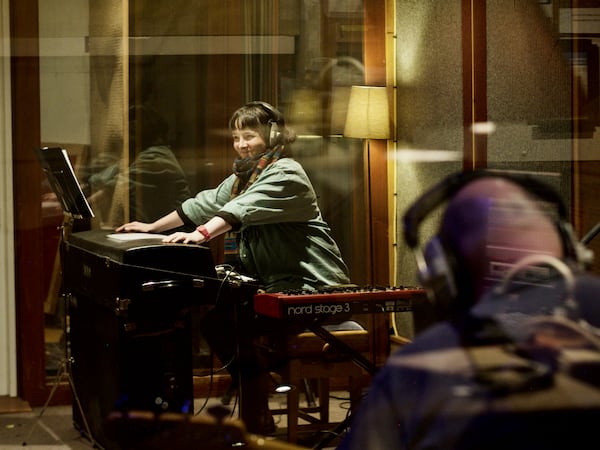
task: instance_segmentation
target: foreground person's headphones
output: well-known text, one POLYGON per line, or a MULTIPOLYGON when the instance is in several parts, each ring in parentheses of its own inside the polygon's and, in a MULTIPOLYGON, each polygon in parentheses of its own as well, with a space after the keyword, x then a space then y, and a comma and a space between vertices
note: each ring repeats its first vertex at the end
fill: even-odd
POLYGON ((591 252, 575 239, 571 225, 568 221, 566 208, 559 194, 547 184, 529 174, 500 172, 485 170, 478 170, 451 175, 433 187, 416 200, 403 216, 404 236, 407 245, 414 251, 417 264, 419 282, 427 291, 438 312, 443 315, 469 307, 472 300, 469 289, 473 284, 466 272, 461 261, 461 256, 453 249, 453 245, 441 235, 435 235, 422 248, 419 241, 419 226, 426 217, 438 207, 450 199, 460 190, 473 181, 486 177, 502 178, 514 183, 538 199, 556 206, 558 217, 553 219, 560 236, 566 261, 577 267, 583 267, 591 263, 591 252))

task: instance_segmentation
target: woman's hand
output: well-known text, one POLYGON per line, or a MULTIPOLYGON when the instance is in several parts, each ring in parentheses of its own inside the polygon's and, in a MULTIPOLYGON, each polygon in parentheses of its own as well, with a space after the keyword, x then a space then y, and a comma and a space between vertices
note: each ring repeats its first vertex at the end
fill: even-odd
POLYGON ((131 232, 154 233, 160 233, 165 231, 174 229, 184 224, 177 211, 172 211, 172 212, 151 223, 146 223, 134 221, 122 225, 115 230, 117 232, 131 232))
POLYGON ((153 232, 153 224, 144 223, 136 221, 130 222, 120 226, 114 231, 119 232, 138 232, 149 233, 153 232))
POLYGON ((204 235, 197 231, 194 231, 189 233, 183 232, 177 232, 170 235, 164 238, 162 242, 167 243, 172 243, 181 242, 185 244, 192 243, 199 244, 207 240, 204 235))

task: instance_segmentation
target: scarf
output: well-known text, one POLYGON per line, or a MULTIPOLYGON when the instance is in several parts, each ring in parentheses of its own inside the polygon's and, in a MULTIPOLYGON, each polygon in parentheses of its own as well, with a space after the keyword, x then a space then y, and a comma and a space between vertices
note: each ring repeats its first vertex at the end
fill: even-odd
POLYGON ((265 167, 277 161, 281 156, 284 149, 284 145, 278 145, 269 151, 253 157, 237 158, 233 164, 233 172, 237 177, 232 190, 230 198, 234 198, 244 192, 258 179, 265 167))
MULTIPOLYGON (((269 151, 253 157, 237 158, 233 164, 233 172, 237 177, 231 192, 230 199, 234 198, 246 191, 259 177, 265 168, 269 165, 275 162, 282 156, 284 149, 284 145, 278 145, 269 151)), ((235 267, 239 266, 239 233, 230 232, 225 233, 224 244, 224 262, 235 267)))

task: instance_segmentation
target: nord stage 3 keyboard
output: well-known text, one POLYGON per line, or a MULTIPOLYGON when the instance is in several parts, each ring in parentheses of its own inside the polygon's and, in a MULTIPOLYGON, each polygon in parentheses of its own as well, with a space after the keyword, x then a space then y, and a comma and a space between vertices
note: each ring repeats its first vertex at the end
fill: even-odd
POLYGON ((363 288, 359 287, 350 287, 340 289, 328 288, 322 291, 285 292, 281 293, 259 293, 254 295, 254 308, 257 313, 274 318, 301 318, 325 316, 330 316, 341 313, 361 314, 384 313, 412 311, 413 307, 427 301, 426 294, 423 289, 414 287, 363 288))

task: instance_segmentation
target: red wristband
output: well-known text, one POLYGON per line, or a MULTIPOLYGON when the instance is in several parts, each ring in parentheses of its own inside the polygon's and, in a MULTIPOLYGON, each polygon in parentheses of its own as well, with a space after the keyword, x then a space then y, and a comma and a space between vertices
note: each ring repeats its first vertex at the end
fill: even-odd
POLYGON ((209 241, 211 238, 210 234, 204 225, 200 225, 195 229, 199 232, 204 236, 205 240, 205 241, 209 241))

